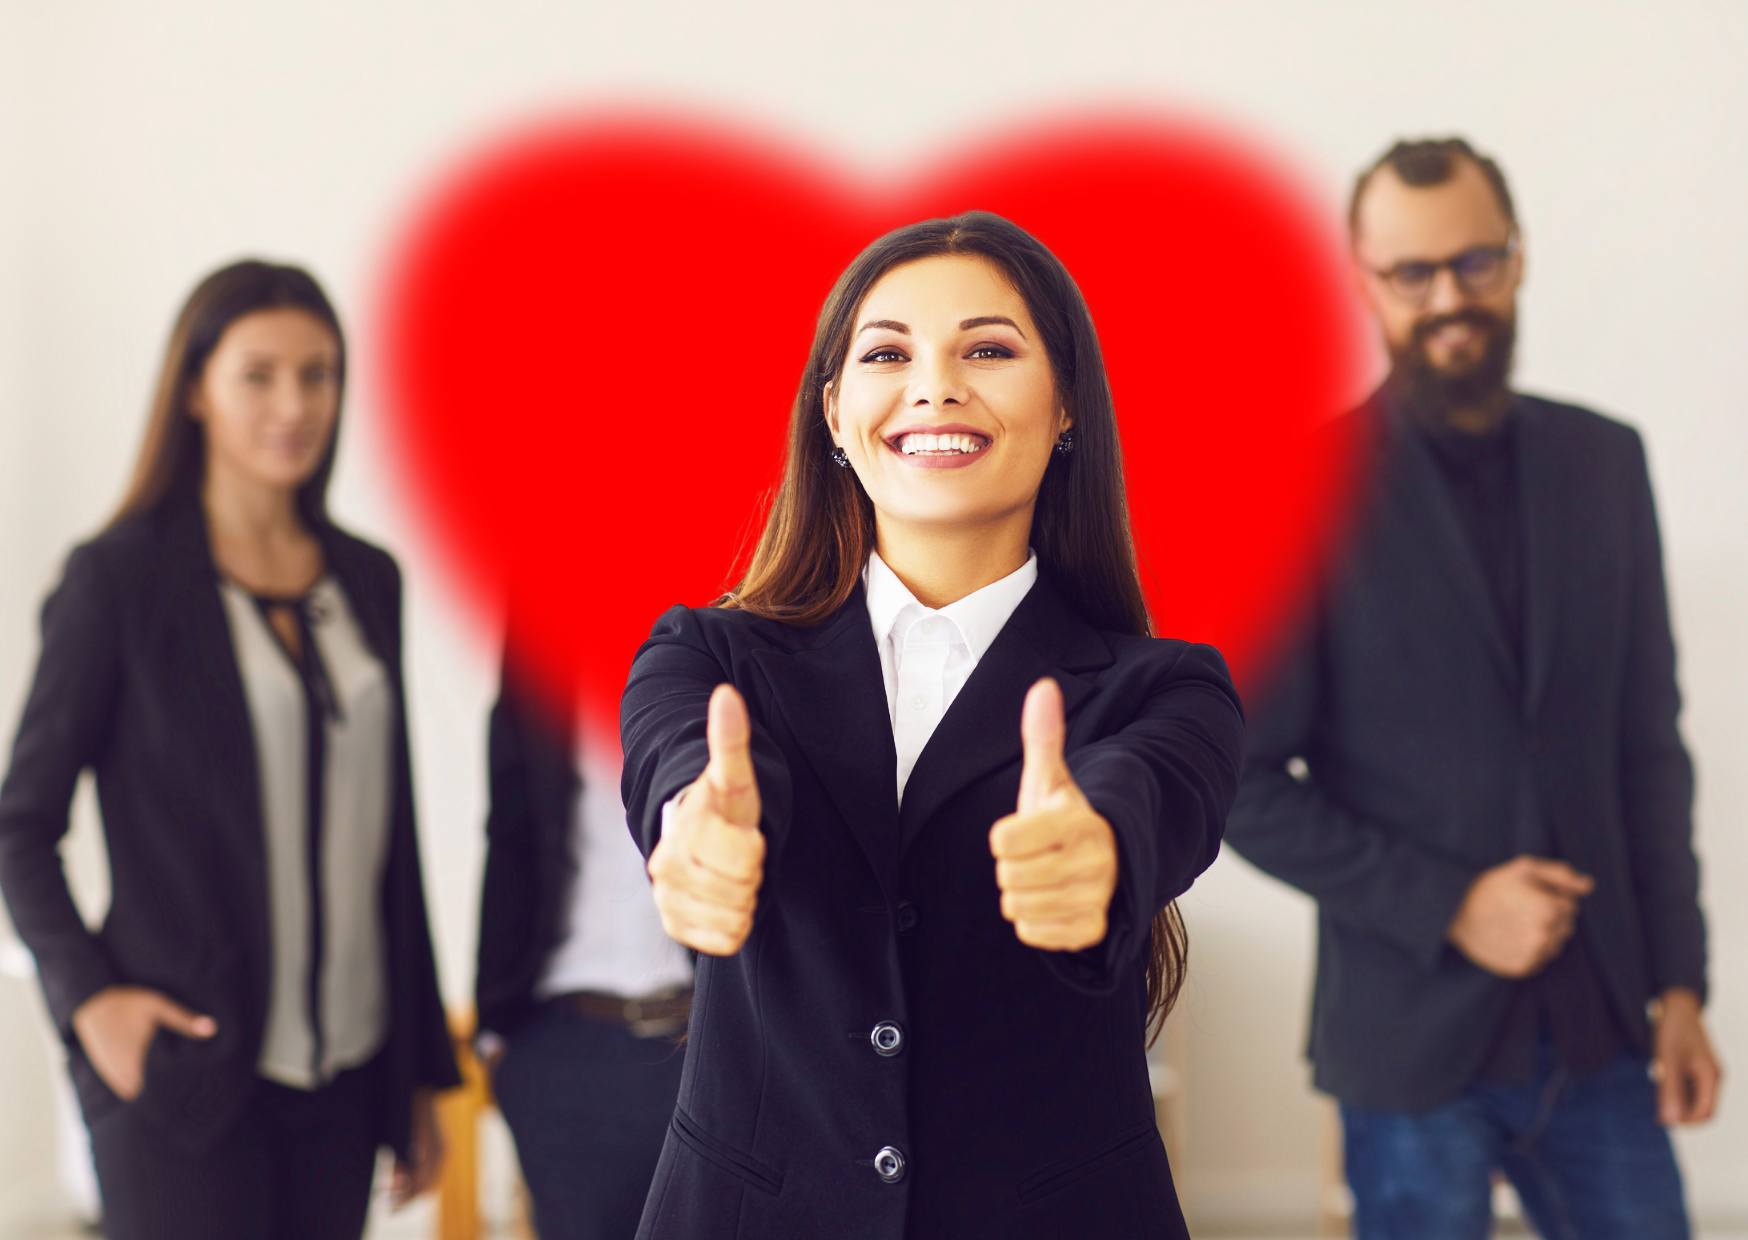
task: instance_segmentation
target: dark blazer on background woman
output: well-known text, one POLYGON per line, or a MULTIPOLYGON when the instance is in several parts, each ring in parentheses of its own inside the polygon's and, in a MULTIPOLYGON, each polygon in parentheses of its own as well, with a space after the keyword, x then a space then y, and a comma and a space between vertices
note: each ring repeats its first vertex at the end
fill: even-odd
MULTIPOLYGON (((0 886, 19 934, 35 956, 51 1015, 67 1046, 76 1090, 87 1121, 129 1105, 162 1128, 165 1139, 199 1151, 218 1142, 251 1099, 268 1005, 271 952, 262 802, 251 721, 201 508, 188 499, 122 521, 71 552, 63 578, 44 606, 42 651, 0 797, 0 886), (160 1029, 147 1050, 143 1093, 126 1103, 95 1072, 73 1032, 73 1013, 88 997, 111 985, 148 986, 217 1021, 217 1035, 199 1042, 160 1029), (111 871, 112 902, 99 930, 88 930, 72 899, 58 854, 78 776, 94 769, 111 871)), ((458 1084, 428 929, 416 839, 401 661, 401 579, 391 555, 327 523, 313 530, 371 648, 390 675, 394 707, 391 813, 381 906, 388 961, 388 1034, 381 1061, 380 1139, 405 1159, 413 1092, 458 1084)))
POLYGON ((863 587, 820 625, 797 627, 736 610, 672 608, 637 656, 621 707, 629 822, 647 856, 659 839, 663 806, 706 768, 706 703, 716 683, 730 681, 746 699, 767 851, 754 928, 736 955, 700 958, 682 1090, 639 1235, 743 1238, 1109 1240, 1186 1235, 1154 1117, 1144 1049, 1146 956, 1153 916, 1213 861, 1236 788, 1243 740, 1240 707, 1220 655, 1210 647, 1099 631, 1082 621, 1042 569, 924 747, 898 804, 893 730, 863 587), (1065 703, 1067 766, 1092 806, 1111 823, 1121 862, 1105 940, 1079 953, 1048 952, 1023 945, 1001 913, 988 832, 1015 808, 1021 768, 1020 705, 1039 677, 1057 678, 1065 703), (898 1175, 875 1168, 883 1147, 903 1152, 898 1175))

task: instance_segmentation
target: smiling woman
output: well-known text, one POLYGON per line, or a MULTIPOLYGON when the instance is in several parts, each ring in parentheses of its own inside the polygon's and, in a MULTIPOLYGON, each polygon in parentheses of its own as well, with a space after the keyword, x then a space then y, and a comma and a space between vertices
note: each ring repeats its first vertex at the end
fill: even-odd
POLYGON ((976 254, 945 254, 901 265, 887 273, 871 291, 861 312, 870 316, 852 339, 852 358, 825 388, 827 422, 877 507, 895 522, 911 525, 988 523, 1029 510, 1053 441, 1073 422, 1057 398, 1049 361, 1021 295, 996 264, 976 254), (945 487, 911 473, 918 468, 967 470, 959 486, 945 487), (884 314, 908 306, 916 309, 914 326, 884 314), (992 311, 957 319, 960 308, 990 307, 992 311), (975 394, 978 405, 975 416, 967 411, 975 394))
POLYGON ((400 653, 401 575, 391 556, 339 529, 326 512, 346 366, 339 318, 313 277, 294 267, 245 260, 210 274, 191 294, 171 331, 135 477, 112 524, 70 554, 62 581, 43 608, 43 647, 0 796, 0 890, 21 939, 31 949, 84 1111, 109 1237, 359 1236, 364 1226, 379 1145, 396 1150, 393 1196, 404 1201, 433 1182, 441 1156, 432 1093, 458 1080, 435 974, 419 872, 400 653), (100 930, 88 929, 73 903, 58 852, 76 780, 87 767, 95 772, 114 896, 100 930))
POLYGON ((669 610, 637 657, 622 701, 626 804, 668 933, 701 952, 688 1065, 639 1236, 1120 1237, 1185 1235, 1153 1114, 1143 1049, 1182 983, 1185 940, 1172 902, 1214 857, 1237 778, 1243 731, 1236 695, 1216 650, 1151 636, 1130 542, 1116 423, 1091 318, 1067 271, 1035 238, 999 216, 974 213, 902 228, 872 244, 841 277, 825 305, 792 415, 785 477, 745 579, 713 608, 669 610))

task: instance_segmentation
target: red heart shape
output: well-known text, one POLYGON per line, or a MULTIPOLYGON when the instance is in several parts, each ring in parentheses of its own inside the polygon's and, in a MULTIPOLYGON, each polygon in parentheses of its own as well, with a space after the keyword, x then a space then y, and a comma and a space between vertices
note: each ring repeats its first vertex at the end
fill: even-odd
POLYGON ((413 211, 387 269, 380 326, 389 408, 416 500, 470 588, 489 606, 511 595, 513 647, 557 708, 582 697, 609 737, 631 658, 656 615, 676 601, 702 605, 740 577, 780 471, 786 422, 819 308, 837 275, 876 235, 911 221, 979 208, 1005 215, 1048 244, 1075 277, 1093 312, 1113 388, 1143 582, 1157 633, 1217 643, 1244 684, 1328 548, 1357 462, 1351 441, 1304 433, 1353 396, 1362 350, 1331 227, 1265 157, 1229 136, 1165 118, 1101 116, 1030 127, 1023 137, 971 144, 906 183, 877 189, 771 143, 714 124, 672 117, 618 115, 553 122, 462 163, 413 211))

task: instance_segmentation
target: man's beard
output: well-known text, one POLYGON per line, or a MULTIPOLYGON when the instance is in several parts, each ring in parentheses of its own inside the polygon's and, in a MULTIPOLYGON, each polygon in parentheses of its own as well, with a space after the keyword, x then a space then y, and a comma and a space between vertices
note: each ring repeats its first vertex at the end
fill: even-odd
POLYGON ((1514 355, 1515 321, 1472 306, 1449 314, 1430 317, 1417 324, 1404 346, 1390 348, 1392 367, 1389 384, 1408 408, 1441 421, 1452 411, 1484 409, 1501 403, 1506 394, 1514 355), (1462 367, 1441 370, 1432 363, 1426 351, 1426 339, 1446 325, 1459 323, 1472 327, 1482 337, 1479 355, 1462 367))

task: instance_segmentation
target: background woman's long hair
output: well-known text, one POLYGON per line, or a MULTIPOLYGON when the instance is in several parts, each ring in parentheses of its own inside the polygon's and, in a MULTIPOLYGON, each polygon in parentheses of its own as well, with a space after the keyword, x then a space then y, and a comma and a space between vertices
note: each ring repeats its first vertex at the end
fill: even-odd
MULTIPOLYGON (((338 346, 337 381, 343 396, 345 372, 345 340, 336 311, 316 280, 302 268, 244 259, 211 273, 193 290, 176 318, 155 385, 145 433, 130 484, 111 524, 135 515, 154 513, 172 502, 197 498, 205 471, 205 434, 189 409, 189 398, 223 332, 237 319, 263 309, 297 308, 308 313, 332 330, 338 346)), ((316 471, 298 488, 297 500, 300 515, 311 529, 326 523, 326 493, 334 462, 339 426, 337 421, 316 471)))
MULTIPOLYGON (((902 227, 876 240, 842 273, 821 311, 810 356, 793 405, 785 472, 745 577, 716 604, 799 625, 817 624, 847 601, 876 542, 873 506, 853 472, 833 465, 824 402, 825 385, 838 382, 847 357, 856 311, 879 277, 900 264, 937 255, 976 255, 995 263, 1021 294, 1042 336, 1060 398, 1073 418, 1075 451, 1066 457, 1053 453, 1039 491, 1030 538, 1042 568, 1086 621, 1099 629, 1142 635, 1151 634, 1130 532, 1120 449, 1108 382, 1089 310, 1067 270, 1040 242, 1006 219, 984 211, 902 227)), ((1174 902, 1161 911, 1153 923, 1147 970, 1147 1041, 1155 1039, 1180 990, 1187 961, 1187 933, 1174 902)))

